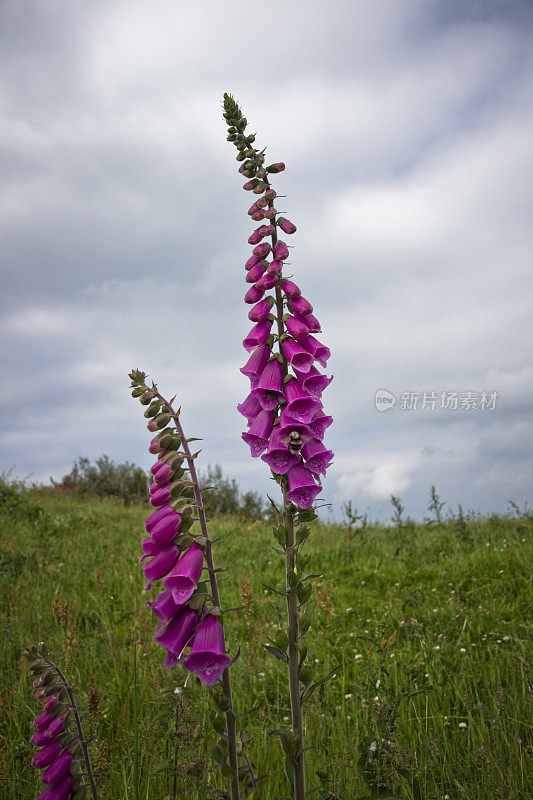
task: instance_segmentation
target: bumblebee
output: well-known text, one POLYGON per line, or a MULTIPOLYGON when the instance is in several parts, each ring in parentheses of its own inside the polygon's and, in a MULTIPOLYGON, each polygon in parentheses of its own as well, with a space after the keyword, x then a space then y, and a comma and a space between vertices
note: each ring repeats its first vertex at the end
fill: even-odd
POLYGON ((300 435, 297 431, 292 431, 289 436, 289 440, 288 442, 290 451, 295 454, 300 454, 302 446, 302 441, 300 435))

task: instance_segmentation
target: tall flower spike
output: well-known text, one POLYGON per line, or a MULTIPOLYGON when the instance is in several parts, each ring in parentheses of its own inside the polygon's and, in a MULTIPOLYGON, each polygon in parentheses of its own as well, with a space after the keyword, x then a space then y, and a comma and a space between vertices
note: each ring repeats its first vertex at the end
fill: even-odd
MULTIPOLYGON (((130 373, 132 394, 144 404, 151 402, 148 412, 150 430, 161 430, 150 442, 149 451, 159 458, 151 469, 154 481, 150 490, 150 504, 157 509, 147 517, 145 528, 149 535, 142 543, 144 556, 152 559, 142 566, 150 588, 152 582, 162 580, 164 587, 148 604, 159 621, 153 638, 167 650, 165 666, 170 668, 184 662, 186 651, 192 645, 197 630, 209 609, 220 611, 220 599, 204 505, 196 471, 195 460, 180 422, 180 414, 159 393, 156 385, 146 386, 146 374, 135 370, 130 373), (210 596, 204 584, 198 585, 205 561, 209 578, 210 596), (198 542, 190 531, 194 512, 200 528, 198 542), (187 470, 190 478, 184 477, 187 470)), ((231 800, 241 800, 236 733, 236 716, 233 709, 231 683, 228 667, 231 661, 226 655, 218 660, 219 671, 195 669, 201 681, 210 684, 221 678, 224 711, 226 723, 217 744, 218 752, 223 754, 220 765, 228 781, 231 800)), ((262 370, 268 359, 269 348, 256 345, 247 368, 253 373, 254 369, 262 370)), ((217 641, 220 652, 224 653, 224 633, 221 625, 217 641)), ((256 321, 271 326, 268 312, 256 321)), ((260 411, 260 404, 254 397, 250 401, 260 411)))
POLYGON ((36 769, 43 769, 42 780, 46 786, 36 800, 70 800, 75 797, 86 797, 89 791, 93 800, 98 800, 98 794, 89 757, 88 744, 83 735, 81 719, 72 689, 59 667, 49 658, 46 646, 42 642, 37 645, 27 645, 24 652, 31 674, 36 677, 33 683, 37 698, 44 700, 44 711, 34 719, 33 727, 37 730, 30 739, 34 745, 41 748, 33 755, 32 764, 36 769), (75 727, 68 731, 70 719, 75 720, 75 727))
POLYGON ((266 310, 265 300, 271 303, 271 312, 256 321, 275 318, 274 334, 257 338, 254 331, 243 343, 246 349, 256 348, 241 372, 250 379, 251 393, 239 409, 247 418, 250 428, 241 435, 250 446, 252 457, 263 454, 261 459, 269 465, 283 492, 283 514, 278 515, 276 537, 281 544, 283 531, 287 594, 288 628, 288 652, 284 654, 288 665, 291 705, 292 737, 297 753, 291 760, 293 771, 291 782, 295 800, 306 798, 304 764, 304 737, 301 683, 307 684, 302 671, 301 642, 298 631, 299 608, 309 597, 311 584, 302 582, 298 574, 297 560, 300 547, 295 538, 295 522, 299 521, 299 509, 309 510, 321 489, 316 474, 324 474, 334 455, 321 442, 330 419, 323 411, 321 397, 331 379, 319 372, 314 365, 315 361, 325 368, 330 351, 311 335, 321 329, 313 313, 313 306, 302 294, 299 286, 282 274, 290 251, 284 241, 278 239, 278 232, 293 236, 297 226, 284 216, 279 216, 273 204, 276 193, 270 184, 270 178, 286 168, 282 161, 265 166, 265 154, 252 146, 256 136, 247 137, 245 133, 247 122, 234 99, 224 94, 224 117, 228 124, 228 138, 239 150, 237 160, 243 163, 239 171, 250 179, 243 186, 258 196, 248 213, 253 219, 270 221, 254 230, 248 241, 255 245, 253 256, 264 259, 272 251, 273 258, 263 274, 250 260, 245 264, 249 271, 247 280, 253 284, 244 297, 246 303, 262 301, 256 306, 266 310), (259 413, 250 398, 257 398, 262 409, 259 413), (279 368, 274 360, 279 358, 279 368))

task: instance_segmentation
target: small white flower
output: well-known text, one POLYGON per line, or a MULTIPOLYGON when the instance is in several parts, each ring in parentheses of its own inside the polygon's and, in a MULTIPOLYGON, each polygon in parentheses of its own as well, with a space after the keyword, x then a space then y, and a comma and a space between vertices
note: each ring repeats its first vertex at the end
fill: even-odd
POLYGON ((346 695, 345 693, 345 698, 346 700, 350 700, 352 698, 352 694, 351 693, 347 693, 346 695))
POLYGON ((283 719, 284 723, 285 722, 289 721, 289 717, 288 716, 284 716, 283 719))
POLYGON ((378 679, 375 686, 376 689, 380 689, 379 688, 381 684, 381 681, 382 680, 378 679))
POLYGON ((466 730, 467 728, 468 727, 466 722, 460 722, 458 727, 462 730, 466 730))
POLYGON ((435 645, 433 649, 436 651, 439 651, 440 650, 440 646, 439 645, 435 645))
POLYGON ((463 654, 467 652, 466 648, 462 647, 461 649, 460 647, 460 653, 462 653, 463 654))
POLYGON ((174 694, 179 695, 183 693, 183 690, 181 686, 177 686, 174 690, 174 694))

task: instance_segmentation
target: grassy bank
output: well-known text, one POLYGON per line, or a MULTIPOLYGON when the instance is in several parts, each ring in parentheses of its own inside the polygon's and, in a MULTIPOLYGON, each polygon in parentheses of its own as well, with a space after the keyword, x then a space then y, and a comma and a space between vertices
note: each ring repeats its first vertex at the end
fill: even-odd
MULTIPOLYGON (((533 520, 517 516, 403 528, 371 528, 350 538, 341 526, 316 525, 309 541, 312 572, 323 572, 311 602, 315 621, 307 639, 318 677, 341 665, 338 675, 307 702, 308 786, 322 786, 333 798, 359 798, 381 788, 405 799, 525 800, 531 793, 526 767, 531 751, 527 629, 533 520)), ((86 721, 103 800, 163 800, 171 797, 170 769, 177 746, 179 794, 199 800, 217 797, 218 774, 205 749, 211 735, 207 715, 211 698, 193 676, 184 688, 185 671, 163 668, 164 652, 153 640, 154 620, 143 595, 143 577, 138 561, 145 510, 111 501, 83 501, 44 492, 29 492, 4 507, 0 524, 1 623, 0 652, 0 799, 32 800, 38 793, 39 780, 31 766, 30 723, 40 708, 31 691, 31 680, 20 659, 23 642, 43 640, 78 688, 79 699, 88 711, 86 721)), ((223 516, 212 523, 212 537, 231 535, 216 546, 217 565, 229 567, 221 588, 224 607, 241 606, 243 593, 252 605, 249 627, 242 611, 226 616, 229 647, 242 652, 233 670, 236 710, 260 709, 239 722, 252 736, 250 753, 260 775, 266 775, 261 797, 271 800, 286 792, 278 741, 266 733, 288 724, 289 713, 284 666, 262 649, 282 613, 281 599, 262 587, 282 584, 282 565, 270 545, 274 543, 270 527, 223 516)))

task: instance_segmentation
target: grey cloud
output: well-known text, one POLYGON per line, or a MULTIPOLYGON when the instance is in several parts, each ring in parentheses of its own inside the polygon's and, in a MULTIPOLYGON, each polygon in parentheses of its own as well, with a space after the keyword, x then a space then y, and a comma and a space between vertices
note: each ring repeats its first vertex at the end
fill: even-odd
POLYGON ((531 371, 527 332, 531 321, 530 165, 532 14, 528 2, 455 4, 421 1, 270 3, 268 47, 256 29, 245 35, 249 3, 74 2, 47 6, 28 0, 0 4, 3 186, 0 191, 3 287, 0 326, 11 396, 3 398, 2 466, 43 479, 63 474, 78 455, 108 455, 148 465, 145 424, 127 390, 127 373, 133 366, 147 370, 171 393, 178 391, 191 434, 205 437, 204 463, 218 461, 247 488, 272 489, 261 460, 251 460, 240 438, 241 420, 234 407, 248 391, 238 368, 246 358, 240 344, 249 327, 242 301, 249 198, 241 191, 232 149, 225 140, 220 105, 223 90, 234 93, 273 160, 285 160, 289 169, 278 177, 279 205, 298 226, 290 268, 321 319, 335 377, 324 401, 337 419, 326 440, 338 456, 324 487, 324 497, 336 506, 349 496, 373 513, 388 517, 387 498, 391 492, 404 494, 410 513, 424 514, 429 484, 435 483, 450 504, 494 508, 527 497, 531 371), (498 390, 501 401, 494 414, 375 412, 374 393, 380 387, 392 390, 498 390))

